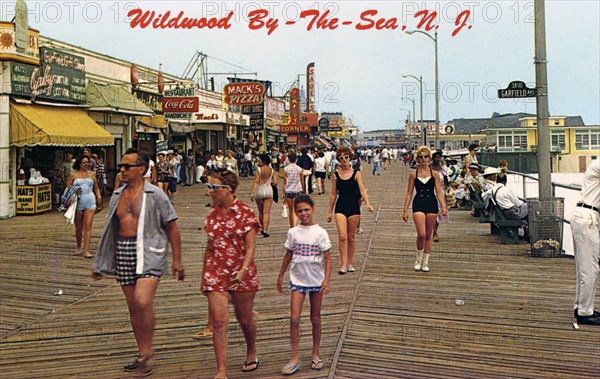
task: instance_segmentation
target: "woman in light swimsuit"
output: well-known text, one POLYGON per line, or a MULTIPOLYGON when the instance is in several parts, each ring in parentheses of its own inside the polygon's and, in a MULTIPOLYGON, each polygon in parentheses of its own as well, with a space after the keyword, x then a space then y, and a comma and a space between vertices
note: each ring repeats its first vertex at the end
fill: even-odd
POLYGON ((441 214, 446 217, 447 213, 445 201, 439 201, 440 207, 438 207, 438 199, 443 199, 439 176, 435 174, 429 165, 432 156, 430 148, 421 145, 416 151, 415 155, 418 165, 415 172, 410 173, 408 183, 408 187, 404 205, 403 220, 408 223, 408 209, 412 197, 412 208, 413 218, 417 233, 416 250, 416 260, 414 266, 415 271, 430 272, 428 264, 431 248, 432 233, 441 207, 441 214), (413 192, 416 193, 413 199, 413 192))
POLYGON ((275 171, 269 166, 270 162, 270 156, 267 154, 262 154, 259 156, 260 160, 256 172, 252 190, 251 199, 257 203, 259 220, 262 228, 260 232, 265 238, 269 237, 268 230, 270 219, 270 212, 273 201, 273 191, 272 184, 277 186, 277 175, 275 175, 275 171))
POLYGON ((97 182, 96 176, 93 171, 87 170, 91 159, 85 156, 77 159, 73 165, 74 171, 69 177, 67 181, 67 187, 73 186, 80 187, 77 204, 75 218, 75 232, 77 248, 76 249, 76 255, 81 255, 82 245, 82 236, 83 238, 84 257, 91 258, 95 255, 90 254, 89 248, 91 237, 91 229, 95 213, 102 210, 102 199, 97 182))

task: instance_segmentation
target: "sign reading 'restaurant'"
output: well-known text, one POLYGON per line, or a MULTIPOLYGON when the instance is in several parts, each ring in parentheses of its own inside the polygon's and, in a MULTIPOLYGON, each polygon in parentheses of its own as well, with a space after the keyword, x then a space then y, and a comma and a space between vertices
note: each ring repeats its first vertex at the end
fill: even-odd
POLYGON ((262 104, 264 100, 265 87, 262 83, 256 82, 237 82, 235 83, 230 83, 225 85, 224 90, 225 97, 224 102, 230 105, 253 105, 262 104))

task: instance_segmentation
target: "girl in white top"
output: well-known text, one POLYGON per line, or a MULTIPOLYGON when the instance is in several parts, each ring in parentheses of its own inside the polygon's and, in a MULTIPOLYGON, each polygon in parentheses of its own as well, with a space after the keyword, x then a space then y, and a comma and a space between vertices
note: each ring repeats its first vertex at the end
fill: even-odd
POLYGON ((294 198, 302 193, 302 188, 301 175, 302 169, 296 164, 297 156, 295 151, 291 150, 288 153, 287 160, 289 160, 290 164, 284 167, 282 180, 284 192, 284 197, 289 210, 289 222, 290 228, 294 227, 297 222, 295 215, 295 212, 292 211, 294 198))
POLYGON ((331 270, 331 259, 330 254, 331 244, 326 230, 313 222, 314 202, 308 195, 302 194, 294 199, 294 212, 300 221, 299 225, 289 230, 285 244, 286 251, 279 274, 277 282, 277 291, 283 294, 283 277, 291 262, 289 287, 292 291, 291 296, 290 333, 292 356, 290 360, 281 370, 282 375, 291 375, 300 369, 299 359, 300 317, 306 293, 309 293, 310 299, 312 331, 313 342, 311 368, 315 370, 322 370, 323 364, 319 356, 319 350, 321 335, 321 326, 320 315, 323 295, 329 293, 329 285, 331 270))
POLYGON ((323 152, 319 152, 318 157, 314 161, 315 172, 315 176, 317 183, 318 195, 325 193, 324 179, 326 178, 326 159, 323 152))

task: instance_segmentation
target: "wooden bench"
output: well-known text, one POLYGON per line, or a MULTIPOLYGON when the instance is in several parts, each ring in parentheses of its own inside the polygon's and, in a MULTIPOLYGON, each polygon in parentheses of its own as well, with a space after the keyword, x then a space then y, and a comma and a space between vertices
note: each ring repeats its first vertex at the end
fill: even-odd
POLYGON ((518 244, 519 239, 518 230, 522 224, 522 220, 511 220, 506 218, 504 214, 502 209, 496 204, 494 204, 495 221, 492 223, 499 231, 501 244, 518 244))
POLYGON ((485 210, 484 201, 482 197, 482 191, 475 188, 469 184, 468 186, 472 203, 476 213, 475 214, 479 219, 479 223, 490 223, 490 233, 493 235, 499 235, 500 231, 498 227, 492 221, 489 214, 490 213, 486 214, 485 210))

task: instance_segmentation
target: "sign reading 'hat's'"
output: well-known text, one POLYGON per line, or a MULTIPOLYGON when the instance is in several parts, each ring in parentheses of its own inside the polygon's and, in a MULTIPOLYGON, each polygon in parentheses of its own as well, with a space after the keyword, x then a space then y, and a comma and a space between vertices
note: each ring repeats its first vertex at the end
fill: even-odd
POLYGON ((537 93, 537 88, 528 88, 525 82, 519 81, 512 81, 506 89, 498 89, 498 98, 523 98, 536 97, 537 93))

